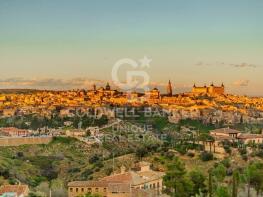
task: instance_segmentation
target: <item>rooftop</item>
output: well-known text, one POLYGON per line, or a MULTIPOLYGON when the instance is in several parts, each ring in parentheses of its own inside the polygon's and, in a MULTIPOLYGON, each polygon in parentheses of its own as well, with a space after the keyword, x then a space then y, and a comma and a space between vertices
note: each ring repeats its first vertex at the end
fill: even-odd
POLYGON ((4 185, 0 187, 0 195, 6 194, 8 193, 12 194, 10 193, 15 193, 19 196, 23 194, 27 194, 28 190, 28 186, 26 185, 4 185))
POLYGON ((211 130, 210 132, 218 133, 227 134, 238 134, 242 132, 234 129, 226 128, 221 128, 219 129, 211 130))

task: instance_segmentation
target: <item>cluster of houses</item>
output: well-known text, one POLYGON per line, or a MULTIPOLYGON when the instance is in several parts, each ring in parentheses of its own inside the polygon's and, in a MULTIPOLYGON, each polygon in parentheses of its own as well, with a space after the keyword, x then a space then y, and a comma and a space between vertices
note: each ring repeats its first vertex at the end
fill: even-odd
POLYGON ((213 108, 209 108, 202 106, 190 106, 192 107, 187 107, 179 109, 173 109, 171 114, 169 117, 169 121, 173 123, 177 123, 181 120, 191 119, 192 120, 199 120, 203 122, 205 124, 212 124, 214 125, 222 123, 226 124, 231 125, 242 123, 248 123, 263 124, 263 112, 259 112, 258 114, 247 114, 237 110, 238 109, 229 110, 217 109, 213 108))
POLYGON ((24 129, 20 129, 13 127, 2 127, 4 128, 0 128, 0 136, 13 137, 22 137, 29 136, 30 133, 29 130, 24 129))
POLYGON ((150 169, 150 163, 144 162, 139 162, 133 170, 126 171, 124 166, 121 167, 121 172, 117 174, 113 174, 109 176, 100 179, 96 181, 74 181, 68 183, 68 197, 76 197, 81 196, 87 194, 98 194, 104 197, 143 197, 166 196, 162 194, 163 184, 163 177, 165 174, 164 172, 154 171, 150 169))
POLYGON ((210 131, 210 136, 212 136, 214 140, 209 140, 205 142, 205 150, 216 153, 224 153, 225 151, 224 147, 223 146, 224 142, 236 143, 245 144, 243 145, 254 144, 262 144, 263 142, 263 133, 259 134, 244 133, 238 130, 233 129, 229 128, 219 128, 221 129, 217 129, 210 131))
MULTIPOLYGON (((163 177, 165 174, 164 172, 156 171, 151 170, 150 163, 146 162, 141 162, 136 164, 132 170, 126 171, 125 167, 122 165, 120 172, 109 176, 104 177, 96 181, 74 181, 68 183, 68 197, 77 197, 84 196, 87 194, 97 194, 103 197, 143 197, 168 196, 162 193, 163 187, 163 177)), ((0 187, 0 197, 24 197, 28 196, 29 192, 29 187, 26 185, 4 185, 0 187)))

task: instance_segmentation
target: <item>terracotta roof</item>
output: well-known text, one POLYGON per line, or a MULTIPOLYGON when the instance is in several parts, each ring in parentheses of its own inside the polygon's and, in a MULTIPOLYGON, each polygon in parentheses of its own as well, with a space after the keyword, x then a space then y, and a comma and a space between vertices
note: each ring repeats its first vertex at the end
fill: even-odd
POLYGON ((131 185, 127 183, 109 183, 108 186, 108 191, 112 193, 130 193, 131 191, 131 185))
POLYGON ((72 181, 74 182, 69 182, 68 185, 70 187, 108 187, 108 185, 109 183, 105 181, 72 181))
POLYGON ((233 140, 234 138, 229 136, 225 136, 213 135, 213 134, 210 136, 214 137, 215 140, 233 140))
POLYGON ((155 197, 160 195, 157 195, 156 191, 152 190, 146 190, 133 188, 132 191, 132 197, 155 197))
POLYGON ((237 134, 242 132, 240 131, 228 128, 221 128, 219 129, 211 130, 210 132, 222 133, 227 134, 237 134))
POLYGON ((261 134, 240 134, 238 137, 238 139, 248 139, 259 138, 263 138, 263 135, 261 134))
POLYGON ((164 174, 165 173, 152 171, 150 170, 151 171, 139 172, 134 172, 132 171, 121 174, 118 174, 105 177, 100 180, 111 182, 125 182, 130 184, 134 186, 134 185, 138 185, 149 182, 150 181, 162 178, 162 177, 164 174))
POLYGON ((166 174, 162 172, 152 171, 144 171, 142 172, 138 172, 137 174, 147 180, 156 180, 161 178, 166 174))
POLYGON ((27 195, 28 191, 29 190, 27 185, 4 185, 0 187, 0 195, 4 194, 5 193, 15 193, 19 196, 23 194, 26 195, 27 195))
POLYGON ((101 180, 111 182, 123 182, 132 183, 133 177, 132 178, 133 174, 134 173, 128 172, 127 173, 112 175, 102 178, 101 180))

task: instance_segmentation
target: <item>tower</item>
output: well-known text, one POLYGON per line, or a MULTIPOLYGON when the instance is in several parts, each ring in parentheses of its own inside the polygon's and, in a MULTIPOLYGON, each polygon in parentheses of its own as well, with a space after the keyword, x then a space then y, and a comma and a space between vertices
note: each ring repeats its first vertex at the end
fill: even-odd
POLYGON ((167 87, 167 94, 168 96, 172 96, 172 86, 170 80, 169 81, 167 87))
POLYGON ((109 84, 108 82, 105 88, 106 90, 110 90, 111 89, 109 84))

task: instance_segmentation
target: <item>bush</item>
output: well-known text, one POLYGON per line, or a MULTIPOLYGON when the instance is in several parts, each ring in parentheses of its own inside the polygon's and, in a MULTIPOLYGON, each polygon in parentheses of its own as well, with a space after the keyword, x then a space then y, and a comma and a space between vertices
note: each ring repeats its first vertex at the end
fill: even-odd
POLYGON ((187 156, 192 157, 196 156, 195 155, 193 152, 189 152, 188 151, 187 156))
POLYGON ((22 152, 17 152, 17 158, 23 158, 24 157, 24 153, 22 152))
POLYGON ((205 151, 201 153, 200 157, 202 161, 208 161, 213 160, 213 154, 209 152, 205 151))
POLYGON ((109 167, 105 169, 105 173, 108 177, 113 171, 113 168, 111 167, 109 167))
POLYGON ((185 155, 187 153, 187 149, 186 146, 182 145, 181 145, 177 147, 176 148, 176 152, 177 150, 180 154, 185 155))
POLYGON ((100 160, 100 159, 99 155, 95 154, 96 155, 92 155, 89 160, 89 163, 93 164, 100 160))
POLYGON ((81 171, 80 168, 72 168, 68 170, 68 173, 77 173, 81 171))
POLYGON ((56 143, 69 144, 73 142, 76 142, 77 140, 77 139, 70 137, 65 137, 55 136, 51 142, 52 143, 56 143))
POLYGON ((256 152, 256 156, 261 157, 259 158, 263 158, 263 151, 261 150, 256 152))
POLYGON ((248 156, 245 154, 243 154, 242 157, 243 160, 246 161, 248 160, 248 156))
POLYGON ((247 154, 247 152, 246 148, 240 148, 238 149, 240 154, 243 155, 247 154))
POLYGON ((103 162, 100 161, 96 163, 96 166, 99 168, 103 168, 104 166, 103 162))
POLYGON ((93 174, 93 171, 90 169, 88 169, 86 170, 80 175, 86 179, 92 174, 93 174))
POLYGON ((230 159, 226 158, 228 159, 221 160, 223 161, 221 163, 227 168, 229 168, 231 166, 230 159))
POLYGON ((164 156, 168 159, 172 160, 175 155, 174 152, 168 151, 169 152, 164 152, 163 156, 164 156))
POLYGON ((141 147, 137 149, 136 152, 136 156, 139 158, 141 158, 147 155, 148 153, 147 149, 145 147, 141 147))
POLYGON ((231 149, 229 145, 224 145, 224 149, 226 153, 231 154, 231 149))
POLYGON ((28 184, 32 187, 36 187, 42 182, 46 181, 47 180, 46 177, 40 176, 34 176, 36 177, 32 177, 28 179, 27 180, 28 184))

